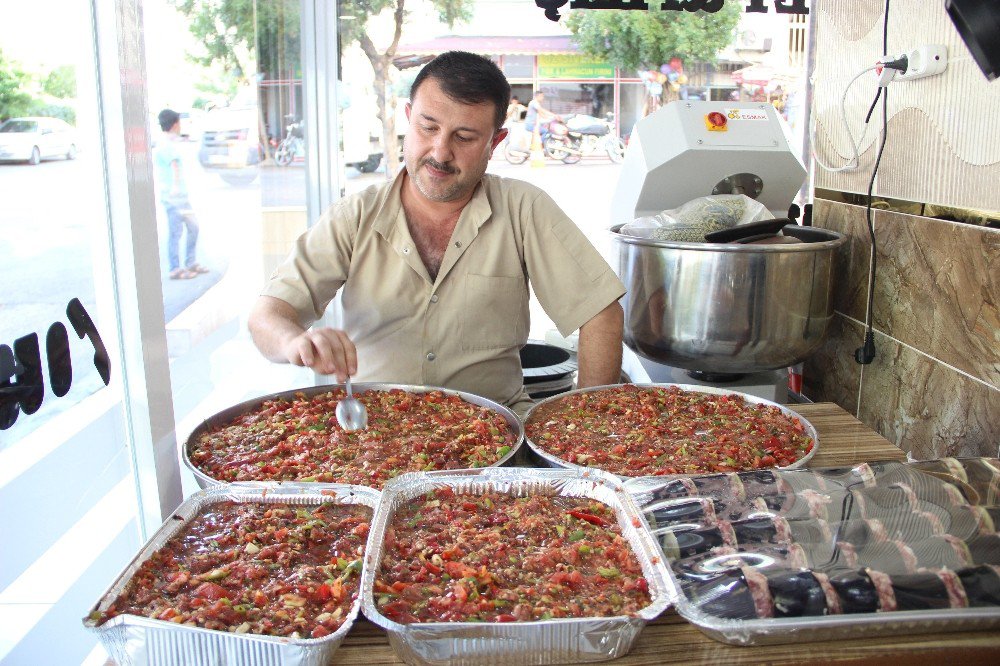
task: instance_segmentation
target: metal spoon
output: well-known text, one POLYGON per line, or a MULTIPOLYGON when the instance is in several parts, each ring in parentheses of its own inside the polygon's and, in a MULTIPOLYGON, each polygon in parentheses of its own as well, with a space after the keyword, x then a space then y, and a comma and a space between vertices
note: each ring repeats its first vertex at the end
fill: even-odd
POLYGON ((350 378, 348 375, 345 382, 346 386, 347 397, 343 399, 337 404, 336 411, 336 416, 339 424, 346 432, 351 432, 363 429, 367 427, 368 418, 367 411, 364 405, 353 396, 350 378))

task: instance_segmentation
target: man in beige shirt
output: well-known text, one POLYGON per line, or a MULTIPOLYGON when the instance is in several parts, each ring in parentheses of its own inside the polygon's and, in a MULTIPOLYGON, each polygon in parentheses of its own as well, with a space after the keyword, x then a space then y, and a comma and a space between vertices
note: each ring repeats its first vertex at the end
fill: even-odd
POLYGON ((529 334, 529 281, 546 312, 565 336, 579 329, 578 359, 580 388, 618 382, 621 364, 623 313, 618 301, 625 287, 578 228, 541 189, 527 183, 485 174, 490 155, 507 133, 503 126, 511 88, 492 61, 465 52, 448 52, 428 63, 414 81, 406 110, 409 126, 404 145, 405 168, 393 181, 342 199, 331 207, 313 228, 299 238, 289 258, 276 270, 250 314, 249 327, 256 345, 269 360, 314 368, 315 372, 366 381, 440 386, 471 392, 522 410, 530 402, 524 389, 519 353, 529 334), (307 328, 319 318, 340 289, 345 315, 344 329, 307 328))

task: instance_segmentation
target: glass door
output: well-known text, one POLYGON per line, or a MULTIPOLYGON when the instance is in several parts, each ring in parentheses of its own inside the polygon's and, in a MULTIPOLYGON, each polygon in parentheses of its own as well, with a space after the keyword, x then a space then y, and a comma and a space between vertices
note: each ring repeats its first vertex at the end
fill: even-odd
MULTIPOLYGON (((307 164, 317 156, 308 147, 312 132, 304 91, 299 0, 280 0, 263 3, 197 3, 151 0, 143 3, 146 71, 159 267, 156 278, 164 297, 162 312, 177 442, 181 445, 202 420, 222 409, 252 397, 312 383, 312 372, 269 363, 255 350, 246 328, 246 317, 267 276, 289 250, 294 239, 307 228, 307 164)), ((188 495, 198 487, 182 463, 183 491, 188 495)))
POLYGON ((132 208, 141 226, 144 194, 143 127, 130 121, 129 95, 120 73, 134 71, 136 52, 120 49, 114 10, 85 3, 44 0, 5 7, 0 29, 0 232, 0 504, 0 622, 0 663, 79 663, 93 653, 95 641, 81 626, 80 618, 137 550, 147 530, 180 500, 172 449, 146 402, 146 387, 158 383, 156 362, 142 358, 142 343, 156 344, 155 336, 143 338, 135 296, 144 279, 131 270, 142 250, 142 234, 131 234, 132 208))

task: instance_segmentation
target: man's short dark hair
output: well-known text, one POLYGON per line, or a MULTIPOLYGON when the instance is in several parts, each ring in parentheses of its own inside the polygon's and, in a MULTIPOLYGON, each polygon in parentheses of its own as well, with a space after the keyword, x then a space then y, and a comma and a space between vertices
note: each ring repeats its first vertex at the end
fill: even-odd
POLYGON ((158 115, 158 122, 162 131, 166 132, 171 130, 171 129, 180 119, 180 113, 168 108, 162 110, 158 115))
POLYGON ((448 97, 460 103, 471 105, 489 102, 495 106, 495 126, 499 129, 504 123, 510 98, 511 88, 503 73, 495 63, 486 57, 464 51, 449 51, 438 56, 424 66, 413 81, 410 94, 411 103, 415 98, 420 85, 428 78, 434 78, 448 97))

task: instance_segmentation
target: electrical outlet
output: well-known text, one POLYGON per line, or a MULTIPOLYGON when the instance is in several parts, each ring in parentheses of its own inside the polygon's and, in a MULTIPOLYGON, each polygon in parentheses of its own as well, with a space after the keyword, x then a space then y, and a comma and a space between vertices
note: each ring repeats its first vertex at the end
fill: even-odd
POLYGON ((943 73, 947 67, 948 58, 947 47, 939 44, 932 44, 919 46, 905 54, 907 58, 907 68, 905 72, 901 72, 895 77, 895 81, 910 81, 943 73))

